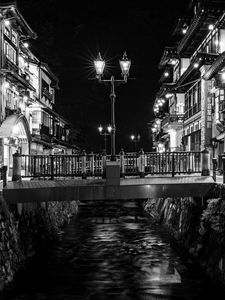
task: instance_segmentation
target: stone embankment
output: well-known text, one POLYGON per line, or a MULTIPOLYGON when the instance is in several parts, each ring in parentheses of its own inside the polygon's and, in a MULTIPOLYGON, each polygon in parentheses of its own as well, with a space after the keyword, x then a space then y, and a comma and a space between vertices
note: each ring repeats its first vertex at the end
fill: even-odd
POLYGON ((0 197, 0 291, 4 289, 13 279, 16 272, 25 265, 26 262, 36 253, 43 250, 48 242, 57 238, 64 224, 69 222, 70 218, 78 212, 78 206, 75 201, 71 202, 53 202, 38 204, 20 204, 8 207, 7 205, 2 197, 0 197))
POLYGON ((177 242, 181 249, 186 249, 200 264, 206 272, 216 283, 220 283, 225 287, 225 203, 225 187, 222 185, 216 185, 214 189, 203 199, 186 197, 182 198, 150 199, 144 203, 144 208, 156 222, 162 224, 177 242))

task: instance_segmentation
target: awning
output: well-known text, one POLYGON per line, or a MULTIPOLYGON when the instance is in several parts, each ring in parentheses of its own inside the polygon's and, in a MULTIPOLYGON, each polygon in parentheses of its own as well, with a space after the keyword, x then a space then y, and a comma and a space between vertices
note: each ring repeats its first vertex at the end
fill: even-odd
POLYGON ((28 142, 30 142, 31 138, 29 127, 28 123, 24 115, 20 114, 21 115, 14 114, 9 116, 3 121, 3 122, 0 127, 0 138, 5 138, 16 137, 23 140, 27 139, 28 142))

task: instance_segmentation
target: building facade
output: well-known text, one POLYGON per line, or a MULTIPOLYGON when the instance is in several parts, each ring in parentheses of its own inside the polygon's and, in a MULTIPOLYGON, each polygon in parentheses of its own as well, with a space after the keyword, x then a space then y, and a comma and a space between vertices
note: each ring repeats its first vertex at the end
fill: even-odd
POLYGON ((55 92, 58 87, 58 80, 46 63, 42 62, 30 51, 28 41, 31 39, 36 39, 36 35, 24 19, 14 2, 10 4, 0 4, 0 166, 4 165, 8 166, 8 175, 11 176, 12 168, 12 155, 17 151, 22 154, 70 154, 78 148, 70 143, 70 131, 72 127, 70 123, 54 111, 55 97, 55 92))
POLYGON ((162 70, 162 76, 160 80, 161 86, 155 98, 153 110, 156 119, 151 124, 153 144, 157 151, 161 152, 166 151, 201 151, 207 148, 213 156, 221 154, 225 151, 225 124, 224 120, 225 106, 224 92, 225 86, 225 5, 224 1, 205 0, 191 1, 189 7, 192 17, 180 19, 173 33, 173 45, 165 48, 158 67, 162 70))

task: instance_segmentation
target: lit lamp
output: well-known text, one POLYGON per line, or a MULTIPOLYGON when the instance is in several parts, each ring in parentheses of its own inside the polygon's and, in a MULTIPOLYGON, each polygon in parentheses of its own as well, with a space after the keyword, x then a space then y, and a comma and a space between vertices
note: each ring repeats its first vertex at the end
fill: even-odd
POLYGON ((110 135, 111 135, 112 129, 111 125, 107 126, 107 128, 103 128, 101 125, 98 127, 99 133, 99 134, 104 136, 104 145, 106 153, 107 151, 107 136, 110 135))
POLYGON ((137 152, 137 145, 140 140, 140 134, 134 135, 133 133, 130 137, 132 142, 134 142, 135 148, 135 152, 137 152))
POLYGON ((115 122, 115 100, 116 96, 115 91, 115 84, 119 85, 119 84, 128 82, 127 81, 127 77, 129 76, 129 70, 131 65, 131 61, 127 58, 126 52, 125 51, 122 58, 119 62, 122 73, 121 76, 122 74, 123 79, 121 80, 116 80, 112 75, 110 79, 102 79, 105 66, 105 62, 102 58, 100 53, 99 53, 97 58, 94 62, 94 65, 96 73, 96 78, 97 78, 99 82, 103 82, 111 84, 110 85, 110 95, 109 95, 111 102, 111 132, 111 161, 115 161, 116 160, 115 149, 115 133, 116 129, 115 122))

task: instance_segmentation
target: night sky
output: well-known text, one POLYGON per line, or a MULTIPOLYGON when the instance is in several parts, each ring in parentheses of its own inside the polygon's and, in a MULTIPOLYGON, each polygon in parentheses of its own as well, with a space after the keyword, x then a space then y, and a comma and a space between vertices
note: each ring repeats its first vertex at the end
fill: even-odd
POLYGON ((125 50, 131 60, 130 79, 127 83, 116 88, 116 100, 115 104, 116 118, 116 144, 117 152, 123 147, 125 151, 134 151, 134 146, 129 138, 132 133, 141 135, 141 140, 138 148, 143 147, 145 151, 151 151, 151 144, 148 138, 147 123, 153 118, 152 107, 155 94, 159 87, 159 80, 163 70, 158 70, 158 64, 165 46, 170 45, 171 35, 179 17, 186 14, 188 0, 127 1, 84 1, 66 0, 62 1, 54 0, 17 0, 19 9, 33 30, 37 33, 38 37, 36 41, 30 41, 30 48, 37 57, 48 64, 58 77, 60 89, 57 93, 57 103, 54 109, 72 122, 75 128, 79 129, 81 134, 80 147, 90 151, 99 152, 104 148, 103 137, 99 135, 97 128, 99 124, 106 125, 110 124, 110 110, 109 87, 98 84, 96 80, 89 80, 95 77, 93 62, 99 51, 106 61, 105 78, 109 78, 113 74, 117 79, 121 79, 119 60, 125 50))

